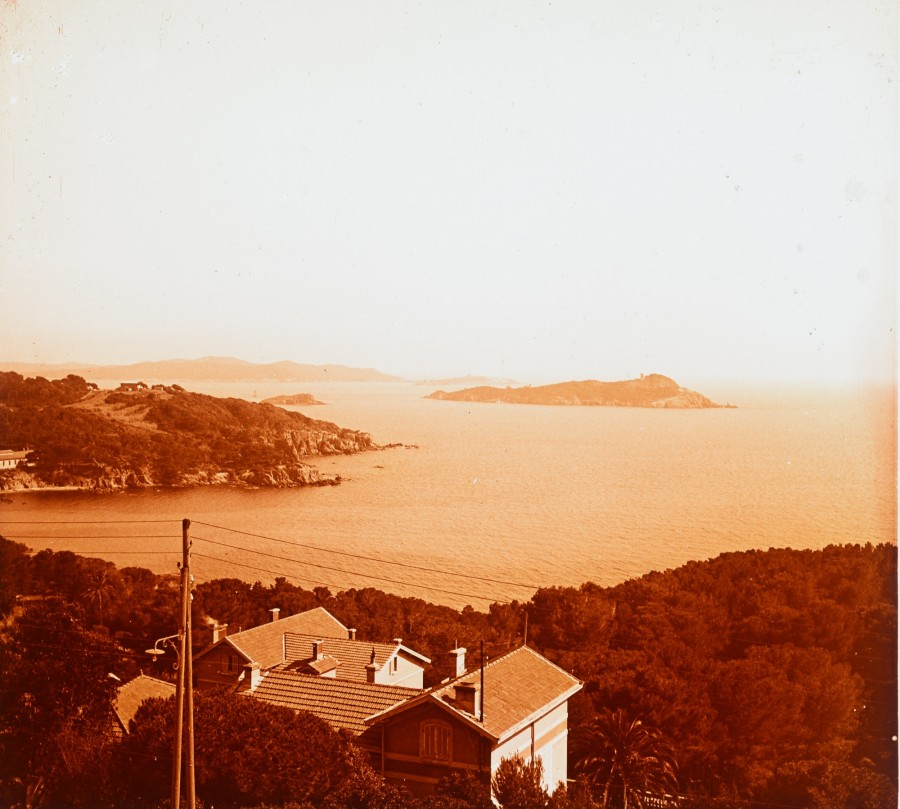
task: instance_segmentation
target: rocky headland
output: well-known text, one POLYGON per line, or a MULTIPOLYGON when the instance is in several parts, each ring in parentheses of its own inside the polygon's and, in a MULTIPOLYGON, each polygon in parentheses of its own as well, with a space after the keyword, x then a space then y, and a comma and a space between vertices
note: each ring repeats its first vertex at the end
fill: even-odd
POLYGON ((679 386, 674 380, 659 374, 649 374, 636 379, 613 382, 604 382, 593 380, 565 382, 541 386, 509 387, 502 388, 486 386, 468 388, 454 392, 436 391, 425 398, 431 399, 466 402, 577 406, 604 406, 687 409, 692 408, 715 408, 722 407, 701 394, 679 386))
POLYGON ((280 487, 337 485, 341 477, 325 475, 314 465, 316 458, 383 449, 366 433, 344 428, 272 405, 192 393, 177 385, 122 384, 117 390, 103 390, 73 374, 64 379, 24 378, 16 373, 0 373, 0 423, 4 424, 3 446, 29 450, 26 464, 0 473, 0 490, 58 488, 109 491, 155 486, 231 485, 253 487, 280 487))

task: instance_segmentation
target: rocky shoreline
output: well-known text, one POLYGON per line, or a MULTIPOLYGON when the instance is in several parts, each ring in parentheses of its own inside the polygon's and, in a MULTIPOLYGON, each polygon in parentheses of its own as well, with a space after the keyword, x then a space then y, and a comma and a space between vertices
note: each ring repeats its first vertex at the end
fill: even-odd
POLYGON ((217 485, 251 488, 281 488, 339 485, 342 477, 321 472, 314 463, 323 457, 354 454, 384 449, 366 432, 345 428, 272 405, 192 393, 176 385, 147 385, 142 382, 123 383, 115 390, 102 390, 72 374, 64 380, 25 379, 15 373, 0 374, 0 411, 5 423, 5 441, 13 448, 28 447, 26 462, 0 473, 0 491, 69 490, 107 492, 159 487, 182 488, 217 485))

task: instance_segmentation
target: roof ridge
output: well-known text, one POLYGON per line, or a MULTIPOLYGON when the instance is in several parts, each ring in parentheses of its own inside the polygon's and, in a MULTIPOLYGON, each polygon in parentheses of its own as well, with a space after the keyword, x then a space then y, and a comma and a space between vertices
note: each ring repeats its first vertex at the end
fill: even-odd
POLYGON ((298 637, 320 639, 326 642, 343 642, 371 646, 378 646, 390 648, 392 649, 402 645, 402 643, 390 642, 372 641, 357 639, 322 636, 305 632, 296 632, 288 631, 283 634, 298 637))
MULTIPOLYGON (((270 620, 247 629, 242 629, 225 637, 229 638, 253 632, 269 627, 274 627, 298 617, 306 615, 310 613, 319 611, 324 613, 330 618, 343 627, 342 623, 323 607, 319 606, 298 612, 275 620, 270 620)), ((285 630, 286 634, 290 630, 285 630)))

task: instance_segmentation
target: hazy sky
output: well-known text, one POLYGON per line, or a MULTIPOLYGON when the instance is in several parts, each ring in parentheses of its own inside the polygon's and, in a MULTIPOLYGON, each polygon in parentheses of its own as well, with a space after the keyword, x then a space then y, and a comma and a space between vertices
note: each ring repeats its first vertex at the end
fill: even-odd
POLYGON ((656 371, 686 384, 705 379, 825 381, 891 377, 894 370, 897 239, 897 4, 883 0, 485 2, 239 2, 235 0, 4 0, 0 6, 0 361, 117 363, 202 355, 368 366, 411 377, 477 373, 526 379, 623 378, 656 371))

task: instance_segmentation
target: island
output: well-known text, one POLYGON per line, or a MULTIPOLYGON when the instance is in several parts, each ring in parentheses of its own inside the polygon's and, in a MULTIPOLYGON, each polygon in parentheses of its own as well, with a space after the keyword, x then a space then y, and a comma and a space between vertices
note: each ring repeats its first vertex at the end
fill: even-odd
POLYGON ((322 474, 311 461, 322 456, 350 454, 382 449, 368 433, 347 429, 272 405, 191 393, 179 385, 148 385, 143 382, 124 383, 115 390, 105 390, 75 375, 51 381, 42 377, 25 378, 14 372, 0 373, 0 421, 4 426, 2 447, 26 456, 11 469, 0 470, 0 490, 63 488, 108 491, 151 486, 192 486, 220 484, 250 487, 281 487, 337 485, 341 477, 322 474))
POLYGON ((264 399, 262 400, 261 404, 269 404, 281 406, 302 406, 323 405, 324 403, 315 399, 314 395, 307 393, 299 393, 291 395, 281 395, 264 399))
POLYGON ((613 382, 603 382, 595 380, 573 381, 540 386, 508 387, 503 388, 484 386, 468 388, 452 392, 439 390, 424 398, 439 400, 465 402, 574 406, 605 406, 685 409, 731 407, 717 404, 701 394, 679 386, 674 380, 659 374, 648 374, 636 379, 613 382))

